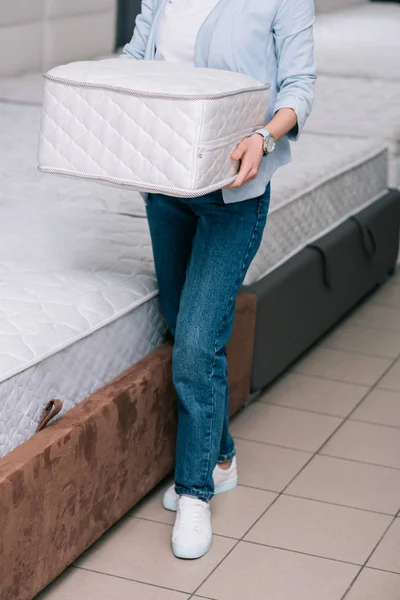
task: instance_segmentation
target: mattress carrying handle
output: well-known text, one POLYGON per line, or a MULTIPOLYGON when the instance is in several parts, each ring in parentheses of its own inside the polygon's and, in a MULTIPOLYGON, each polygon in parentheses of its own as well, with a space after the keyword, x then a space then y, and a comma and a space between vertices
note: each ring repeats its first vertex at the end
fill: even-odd
POLYGON ((355 216, 353 216, 348 219, 353 221, 356 225, 360 234, 363 248, 364 252, 368 259, 370 259, 376 254, 377 250, 377 244, 375 236, 373 231, 369 225, 367 225, 355 216))
POLYGON ((43 430, 50 421, 61 412, 63 406, 63 402, 59 400, 55 399, 48 402, 43 412, 37 428, 36 432, 43 430))
POLYGON ((325 252, 321 247, 316 244, 309 244, 307 247, 313 250, 317 251, 321 259, 322 266, 323 282, 326 288, 330 290, 332 289, 332 275, 330 266, 328 258, 325 252))

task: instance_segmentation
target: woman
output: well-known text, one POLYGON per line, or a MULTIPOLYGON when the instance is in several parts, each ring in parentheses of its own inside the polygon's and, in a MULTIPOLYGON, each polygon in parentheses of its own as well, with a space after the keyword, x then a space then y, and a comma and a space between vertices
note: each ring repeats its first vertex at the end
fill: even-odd
POLYGON ((226 347, 233 325, 235 300, 249 266, 259 247, 266 222, 270 196, 270 179, 277 168, 290 161, 289 139, 296 140, 310 112, 314 94, 315 72, 313 53, 313 33, 314 11, 313 0, 143 0, 131 42, 124 49, 123 58, 158 60, 240 72, 269 83, 271 87, 270 106, 263 130, 242 141, 231 156, 240 162, 240 170, 234 183, 225 189, 197 199, 180 199, 151 193, 146 202, 162 308, 170 331, 174 338, 173 363, 173 378, 179 402, 179 418, 175 478, 175 486, 166 492, 163 502, 165 508, 177 511, 172 537, 173 553, 180 558, 199 558, 211 547, 212 535, 209 501, 216 494, 233 489, 238 484, 234 442, 229 433, 229 410, 226 347))

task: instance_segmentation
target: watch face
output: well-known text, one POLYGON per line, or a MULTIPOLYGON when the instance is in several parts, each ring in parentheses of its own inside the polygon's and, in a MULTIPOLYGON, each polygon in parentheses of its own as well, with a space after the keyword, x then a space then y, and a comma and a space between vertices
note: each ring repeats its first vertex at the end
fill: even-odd
POLYGON ((265 140, 265 148, 267 153, 270 153, 274 151, 276 144, 275 138, 271 135, 265 140))

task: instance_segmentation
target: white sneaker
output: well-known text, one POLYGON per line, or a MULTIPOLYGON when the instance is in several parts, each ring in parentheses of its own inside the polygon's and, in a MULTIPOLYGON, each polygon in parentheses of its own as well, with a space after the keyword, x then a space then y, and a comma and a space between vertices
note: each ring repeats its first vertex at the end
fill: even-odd
MULTIPOLYGON (((236 455, 232 458, 232 463, 229 469, 223 469, 217 464, 214 470, 213 475, 215 490, 215 495, 230 491, 236 488, 238 484, 238 476, 236 455)), ((179 496, 176 494, 174 484, 164 493, 163 500, 163 506, 166 510, 173 511, 177 510, 176 506, 179 496)))
POLYGON ((211 514, 210 507, 208 503, 193 497, 185 496, 179 496, 177 503, 177 510, 175 523, 172 534, 172 546, 174 555, 179 558, 186 559, 197 559, 207 553, 211 546, 212 540, 211 514))

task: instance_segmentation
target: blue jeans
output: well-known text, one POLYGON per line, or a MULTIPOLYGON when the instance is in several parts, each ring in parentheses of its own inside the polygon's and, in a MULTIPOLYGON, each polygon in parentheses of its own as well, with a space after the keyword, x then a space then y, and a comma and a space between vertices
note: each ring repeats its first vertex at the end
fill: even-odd
POLYGON ((239 203, 224 204, 220 191, 195 199, 179 199, 156 194, 150 195, 146 206, 152 241, 162 309, 174 341, 173 356, 173 379, 179 402, 179 414, 175 478, 175 489, 178 494, 192 496, 208 501, 214 495, 213 472, 216 463, 231 460, 235 453, 234 443, 229 433, 228 372, 226 346, 231 334, 234 318, 236 297, 252 260, 258 250, 266 222, 270 197, 269 185, 263 196, 239 203))

